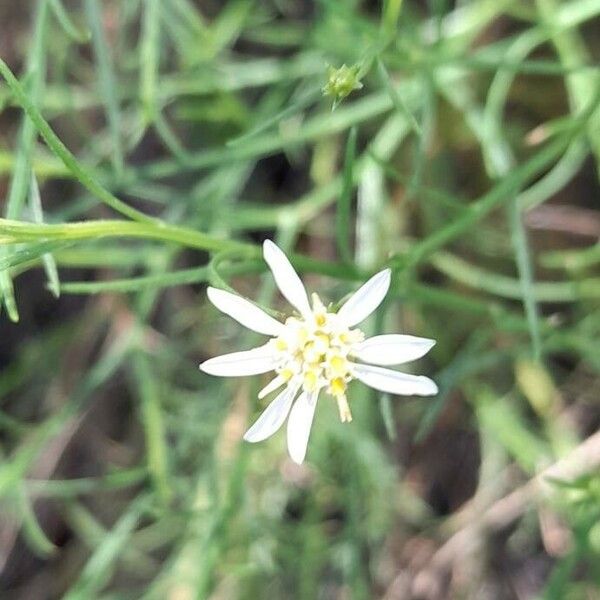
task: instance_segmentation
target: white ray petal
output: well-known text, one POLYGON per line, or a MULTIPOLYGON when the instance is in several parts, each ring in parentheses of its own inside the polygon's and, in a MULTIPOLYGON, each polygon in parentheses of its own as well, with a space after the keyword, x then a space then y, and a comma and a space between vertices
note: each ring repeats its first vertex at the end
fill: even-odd
POLYGON ((383 300, 389 289, 391 278, 391 269, 385 269, 372 277, 349 298, 340 309, 338 314, 341 319, 349 328, 361 322, 369 316, 380 304, 383 300))
POLYGON ((278 336, 283 329, 283 325, 251 302, 241 297, 226 291, 211 287, 207 288, 207 295, 212 304, 222 312, 230 316, 244 326, 256 332, 271 336, 278 336))
POLYGON ((425 355, 435 344, 435 340, 407 335, 395 334, 387 334, 385 335, 380 335, 369 338, 357 344, 352 350, 352 355, 365 362, 377 365, 396 365, 415 360, 425 355))
POLYGON ((417 376, 399 372, 392 370, 374 366, 357 364, 352 364, 354 376, 368 386, 381 391, 393 394, 408 396, 413 395, 425 396, 434 395, 438 393, 437 385, 429 378, 422 376, 417 376))
POLYGON ((276 355, 270 343, 247 351, 236 352, 215 357, 203 362, 200 366, 201 370, 209 374, 219 376, 229 376, 233 377, 260 374, 273 370, 275 365, 276 355))
POLYGON ((268 383, 264 388, 259 391, 258 395, 258 399, 261 399, 267 396, 267 395, 281 387, 285 383, 285 379, 282 376, 278 375, 268 383))
POLYGON ((288 449, 290 456, 295 463, 300 464, 304 461, 316 406, 318 393, 309 394, 303 392, 296 401, 290 412, 287 427, 287 437, 288 449))
POLYGON ((254 443, 262 441, 266 439, 272 435, 280 428, 288 414, 294 398, 298 390, 298 386, 288 386, 274 399, 245 434, 244 440, 254 443))
POLYGON ((282 294, 305 318, 310 316, 311 310, 307 294, 302 282, 289 260, 282 250, 270 240, 265 240, 263 247, 263 252, 264 258, 272 272, 273 276, 278 287, 282 294))

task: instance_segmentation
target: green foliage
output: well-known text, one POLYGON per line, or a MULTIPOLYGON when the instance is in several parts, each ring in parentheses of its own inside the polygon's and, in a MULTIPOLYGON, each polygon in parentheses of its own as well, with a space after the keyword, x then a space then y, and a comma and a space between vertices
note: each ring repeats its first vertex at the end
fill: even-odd
POLYGON ((67 598, 241 598, 410 597, 424 581, 441 586, 439 597, 480 597, 492 590, 524 589, 524 597, 580 598, 600 587, 599 448, 576 477, 558 481, 511 519, 479 531, 491 551, 473 554, 466 543, 457 549, 449 566, 435 553, 446 538, 529 484, 540 470, 573 455, 598 422, 600 293, 597 196, 600 167, 600 5, 596 0, 447 2, 324 0, 316 3, 170 0, 83 1, 38 0, 30 13, 19 3, 5 10, 27 29, 2 37, 0 174, 5 201, 0 226, 0 291, 5 312, 0 323, 0 512, 0 597, 39 596, 38 570, 53 586, 48 595, 67 598), (393 268, 392 294, 365 333, 398 331, 437 339, 436 348, 417 368, 439 382, 440 394, 433 399, 402 399, 351 386, 352 424, 339 424, 334 403, 320 399, 306 464, 299 468, 287 459, 284 431, 254 447, 240 438, 266 404, 255 400, 262 379, 222 380, 199 373, 197 363, 210 356, 259 344, 206 301, 206 284, 238 290, 278 317, 288 311, 266 276, 259 241, 274 238, 322 299, 342 298, 384 266, 393 268), (517 566, 508 576, 497 564, 545 566, 534 587, 517 566), (569 543, 553 549, 545 525, 550 511, 569 543), (16 568, 15 559, 31 553, 41 562, 16 568))

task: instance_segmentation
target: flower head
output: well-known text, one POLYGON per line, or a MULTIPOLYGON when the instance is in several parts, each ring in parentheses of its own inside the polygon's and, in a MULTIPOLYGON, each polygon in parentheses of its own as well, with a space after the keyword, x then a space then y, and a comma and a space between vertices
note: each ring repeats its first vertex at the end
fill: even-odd
POLYGON ((290 456, 297 463, 303 463, 318 397, 322 391, 336 400, 342 422, 351 422, 352 416, 346 393, 348 383, 355 378, 375 389, 393 394, 426 396, 438 393, 436 384, 427 377, 410 375, 382 367, 412 361, 424 355, 435 345, 433 340, 400 334, 382 335, 366 338, 356 326, 363 321, 380 305, 390 287, 391 271, 387 269, 376 274, 352 295, 337 312, 330 312, 316 293, 312 295, 311 302, 299 277, 283 252, 272 241, 266 240, 263 247, 264 257, 282 294, 298 312, 281 323, 247 300, 223 290, 208 288, 208 299, 220 310, 251 330, 271 337, 264 345, 250 350, 223 355, 205 361, 199 366, 204 372, 219 376, 245 376, 274 371, 275 376, 259 393, 259 398, 282 389, 244 436, 245 441, 259 442, 273 435, 288 417, 287 437, 290 456))
POLYGON ((355 90, 360 90, 363 86, 359 78, 360 65, 357 64, 349 67, 344 64, 339 68, 329 66, 327 75, 328 77, 327 83, 323 86, 322 91, 323 95, 333 98, 333 104, 332 108, 335 109, 340 102, 355 90))

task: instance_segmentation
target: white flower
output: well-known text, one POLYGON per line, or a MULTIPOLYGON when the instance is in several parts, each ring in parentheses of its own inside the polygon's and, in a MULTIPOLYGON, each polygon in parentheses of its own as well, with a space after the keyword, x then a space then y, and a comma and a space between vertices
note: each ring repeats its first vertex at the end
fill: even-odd
POLYGON ((380 335, 365 339, 364 334, 355 326, 364 320, 380 305, 390 286, 391 270, 387 269, 373 276, 344 303, 337 313, 329 312, 316 294, 312 294, 312 307, 302 282, 284 253, 273 242, 266 240, 263 247, 264 257, 282 294, 299 313, 281 323, 249 301, 229 292, 208 287, 208 299, 220 310, 251 330, 272 337, 267 343, 254 349, 219 356, 206 361, 199 366, 204 372, 219 376, 245 376, 274 371, 276 377, 259 392, 259 399, 274 391, 283 388, 243 437, 248 442, 259 442, 271 436, 280 428, 288 415, 287 438, 290 456, 297 463, 303 463, 318 396, 323 391, 337 400, 341 421, 350 422, 352 417, 346 396, 347 383, 356 378, 374 389, 393 394, 426 396, 437 394, 437 386, 431 379, 382 368, 381 365, 396 365, 420 358, 434 346, 434 340, 398 334, 380 335))

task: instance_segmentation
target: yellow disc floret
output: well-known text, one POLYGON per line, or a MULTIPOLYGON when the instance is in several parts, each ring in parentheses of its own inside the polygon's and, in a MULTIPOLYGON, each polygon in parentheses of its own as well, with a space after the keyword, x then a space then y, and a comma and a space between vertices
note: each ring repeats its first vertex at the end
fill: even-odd
POLYGON ((303 386, 306 392, 314 392, 318 389, 319 379, 319 370, 318 365, 314 367, 310 367, 304 372, 303 379, 303 386))
POLYGON ((343 356, 338 354, 331 354, 326 364, 326 365, 331 375, 338 378, 343 378, 348 373, 349 369, 348 363, 347 359, 343 356))
POLYGON ((276 372, 288 384, 296 384, 308 393, 314 394, 323 389, 337 400, 341 421, 351 421, 352 417, 345 393, 348 382, 352 380, 351 364, 348 358, 353 346, 364 339, 363 333, 357 329, 350 329, 341 321, 336 313, 329 312, 317 295, 312 294, 312 313, 305 318, 291 317, 286 320, 283 332, 271 341, 276 352, 277 361, 276 372))
POLYGON ((346 388, 346 381, 341 377, 337 377, 331 381, 328 391, 330 394, 337 397, 345 394, 346 388))

